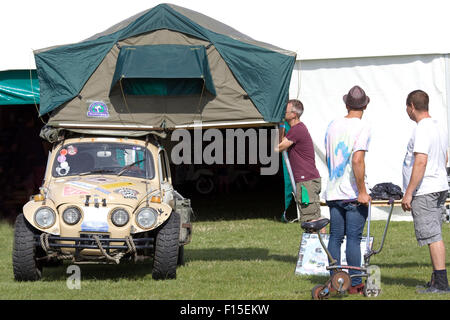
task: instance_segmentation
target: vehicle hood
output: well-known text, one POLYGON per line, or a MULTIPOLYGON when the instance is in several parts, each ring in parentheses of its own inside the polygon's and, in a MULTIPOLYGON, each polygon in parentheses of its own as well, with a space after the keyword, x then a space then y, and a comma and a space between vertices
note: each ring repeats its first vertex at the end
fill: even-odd
POLYGON ((157 187, 155 183, 149 182, 147 186, 144 179, 119 176, 99 175, 90 175, 88 176, 79 177, 57 178, 52 180, 49 186, 49 198, 54 201, 56 206, 69 203, 80 205, 85 205, 87 200, 91 204, 99 203, 101 207, 105 201, 106 205, 115 204, 126 205, 135 208, 144 198, 146 194, 155 191, 157 187))

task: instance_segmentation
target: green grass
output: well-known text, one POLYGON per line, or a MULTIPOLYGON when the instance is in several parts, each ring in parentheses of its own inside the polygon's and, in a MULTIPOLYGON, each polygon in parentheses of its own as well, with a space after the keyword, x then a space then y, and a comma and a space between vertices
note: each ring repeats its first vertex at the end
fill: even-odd
MULTIPOLYGON (((151 262, 137 264, 105 265, 81 265, 81 290, 69 290, 66 285, 66 269, 68 264, 52 269, 44 269, 42 280, 34 283, 25 283, 15 282, 13 278, 11 253, 13 238, 13 227, 5 222, 0 223, 0 299, 118 299, 217 300, 255 300, 310 300, 312 286, 326 282, 327 277, 294 275, 301 234, 298 223, 282 223, 274 218, 254 218, 252 219, 218 220, 197 220, 194 224, 194 232, 192 242, 185 249, 186 264, 178 269, 176 280, 154 281, 151 276, 151 262)), ((450 295, 425 295, 416 293, 415 287, 429 281, 431 271, 430 260, 427 247, 419 248, 414 237, 413 224, 409 222, 391 222, 385 246, 382 252, 372 258, 371 263, 380 267, 382 291, 380 297, 370 299, 398 300, 407 299, 449 299, 450 295)), ((384 227, 384 221, 372 221, 376 248, 378 246, 384 227)), ((329 298, 338 300, 369 299, 362 296, 346 295, 329 298)), ((450 239, 449 225, 444 223, 444 239, 450 239)))

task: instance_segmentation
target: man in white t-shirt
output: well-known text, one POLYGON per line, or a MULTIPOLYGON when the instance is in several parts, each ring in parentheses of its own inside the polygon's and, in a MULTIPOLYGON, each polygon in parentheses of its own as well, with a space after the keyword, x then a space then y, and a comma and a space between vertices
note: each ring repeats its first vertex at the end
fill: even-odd
POLYGON ((406 111, 410 119, 418 123, 408 144, 403 166, 403 180, 404 196, 402 200, 402 207, 404 211, 412 211, 416 237, 419 246, 428 245, 433 268, 431 280, 424 288, 417 290, 421 293, 443 293, 450 292, 448 284, 445 257, 445 247, 442 237, 442 223, 445 212, 445 202, 448 192, 448 183, 446 171, 448 140, 446 131, 431 117, 428 110, 429 99, 428 94, 421 90, 415 90, 408 95, 406 102, 406 111))
MULTIPOLYGON (((370 139, 370 130, 368 124, 361 118, 370 100, 361 87, 355 85, 343 98, 348 114, 331 122, 327 129, 325 140, 326 157, 329 177, 324 197, 330 210, 330 236, 328 244, 328 250, 333 258, 340 264, 341 243, 346 235, 346 257, 349 266, 361 267, 361 253, 360 244, 363 230, 368 214, 368 205, 371 199, 368 193, 368 188, 365 176, 365 154, 368 150, 370 139)), ((361 277, 355 276, 360 271, 350 270, 349 274, 353 276, 349 293, 363 293, 364 287, 361 277)))

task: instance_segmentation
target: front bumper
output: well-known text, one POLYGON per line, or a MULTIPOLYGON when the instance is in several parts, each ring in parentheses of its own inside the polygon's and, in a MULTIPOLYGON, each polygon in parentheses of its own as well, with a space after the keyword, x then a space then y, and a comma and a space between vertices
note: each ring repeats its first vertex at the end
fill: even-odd
MULTIPOLYGON (((35 245, 41 247, 46 251, 54 249, 58 250, 63 248, 74 249, 78 251, 86 249, 94 249, 101 250, 94 237, 95 234, 83 234, 79 237, 63 237, 50 235, 45 238, 48 240, 44 245, 40 235, 35 235, 35 245)), ((102 248, 108 251, 111 250, 126 250, 130 249, 129 241, 132 241, 136 250, 153 249, 155 238, 131 238, 127 239, 123 238, 109 238, 109 235, 96 234, 97 235, 102 248)))

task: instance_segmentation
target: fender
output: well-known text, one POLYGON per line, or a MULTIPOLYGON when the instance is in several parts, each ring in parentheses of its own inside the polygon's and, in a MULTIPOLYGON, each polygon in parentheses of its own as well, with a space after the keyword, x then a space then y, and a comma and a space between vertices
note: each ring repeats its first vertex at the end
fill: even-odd
POLYGON ((159 214, 158 215, 156 224, 150 229, 143 229, 139 227, 135 220, 137 214, 142 208, 146 207, 145 203, 144 203, 138 207, 134 212, 133 214, 132 227, 132 233, 134 234, 142 232, 150 231, 155 229, 165 222, 170 216, 173 210, 172 207, 167 204, 163 203, 149 203, 149 207, 153 208, 157 210, 159 214))
POLYGON ((40 231, 54 235, 60 235, 59 215, 56 207, 53 201, 47 198, 45 201, 36 201, 32 200, 26 203, 23 207, 23 213, 26 220, 36 229, 40 231), (55 224, 49 228, 45 229, 38 227, 34 220, 34 214, 39 208, 45 206, 53 209, 56 215, 55 224))

